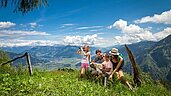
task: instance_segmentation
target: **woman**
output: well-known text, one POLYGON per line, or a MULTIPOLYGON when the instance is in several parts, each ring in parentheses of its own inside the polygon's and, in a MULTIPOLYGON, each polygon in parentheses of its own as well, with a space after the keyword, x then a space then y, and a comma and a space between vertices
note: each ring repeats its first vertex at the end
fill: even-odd
POLYGON ((84 72, 85 69, 85 74, 89 73, 88 72, 88 66, 90 62, 90 47, 86 45, 85 46, 80 48, 77 52, 77 53, 82 55, 81 65, 80 72, 80 76, 81 78, 84 72))
POLYGON ((112 73, 109 77, 109 79, 112 79, 112 76, 115 74, 117 74, 118 79, 121 80, 122 83, 125 84, 132 90, 132 88, 129 83, 124 77, 123 71, 122 67, 124 63, 124 60, 120 53, 119 54, 118 49, 114 48, 111 48, 113 49, 109 52, 111 55, 111 61, 113 64, 114 69, 112 73))

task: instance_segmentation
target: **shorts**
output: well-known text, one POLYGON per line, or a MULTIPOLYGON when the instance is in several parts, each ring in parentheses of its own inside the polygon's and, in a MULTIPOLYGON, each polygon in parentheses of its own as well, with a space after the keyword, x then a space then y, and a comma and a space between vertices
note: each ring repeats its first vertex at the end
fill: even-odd
MULTIPOLYGON (((103 75, 102 73, 103 79, 102 80, 106 79, 104 78, 109 78, 110 75, 106 73, 104 73, 103 75)), ((103 80, 103 82, 104 82, 104 81, 103 80)))
POLYGON ((82 62, 81 67, 84 68, 88 69, 88 63, 83 63, 82 62))
POLYGON ((110 75, 106 73, 103 75, 108 78, 110 75))

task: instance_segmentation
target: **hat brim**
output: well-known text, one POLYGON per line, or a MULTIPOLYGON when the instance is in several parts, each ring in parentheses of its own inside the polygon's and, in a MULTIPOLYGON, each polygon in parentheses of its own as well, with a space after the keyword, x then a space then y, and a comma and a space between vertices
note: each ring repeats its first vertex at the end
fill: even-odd
POLYGON ((109 53, 113 55, 119 55, 119 53, 114 53, 110 51, 109 53))

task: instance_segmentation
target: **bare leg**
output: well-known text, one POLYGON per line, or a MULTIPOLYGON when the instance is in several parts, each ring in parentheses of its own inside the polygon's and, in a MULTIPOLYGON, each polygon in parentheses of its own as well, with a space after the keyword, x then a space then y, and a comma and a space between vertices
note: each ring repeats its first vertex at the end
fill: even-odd
POLYGON ((81 67, 80 70, 80 77, 81 79, 83 74, 84 68, 81 67))
POLYGON ((132 87, 129 83, 124 77, 122 69, 121 70, 120 69, 118 73, 119 77, 118 79, 122 81, 120 82, 123 83, 123 84, 128 86, 130 89, 131 91, 132 89, 132 87))
POLYGON ((97 80, 101 78, 102 76, 101 77, 100 73, 96 79, 97 80))
POLYGON ((124 77, 123 71, 121 68, 118 72, 118 78, 122 77, 123 75, 124 77))
POLYGON ((88 67, 86 67, 85 70, 85 80, 88 76, 88 67))
POLYGON ((101 80, 99 81, 99 80, 102 76, 102 74, 99 74, 95 81, 95 82, 101 82, 101 80))

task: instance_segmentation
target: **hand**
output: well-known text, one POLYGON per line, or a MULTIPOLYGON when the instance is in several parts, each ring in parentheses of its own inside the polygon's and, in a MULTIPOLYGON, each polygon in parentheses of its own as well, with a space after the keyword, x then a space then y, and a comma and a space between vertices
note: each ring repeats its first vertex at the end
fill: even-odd
POLYGON ((105 69, 105 67, 102 63, 102 68, 105 69))
POLYGON ((92 61, 92 64, 90 64, 90 67, 96 70, 96 67, 94 63, 92 61))
POLYGON ((112 73, 108 78, 110 80, 111 80, 113 76, 112 77, 112 73))
POLYGON ((95 61, 90 62, 93 64, 95 64, 95 61))
POLYGON ((84 52, 83 47, 80 48, 82 52, 83 50, 84 52))
POLYGON ((103 56, 103 53, 100 53, 100 56, 103 56))

